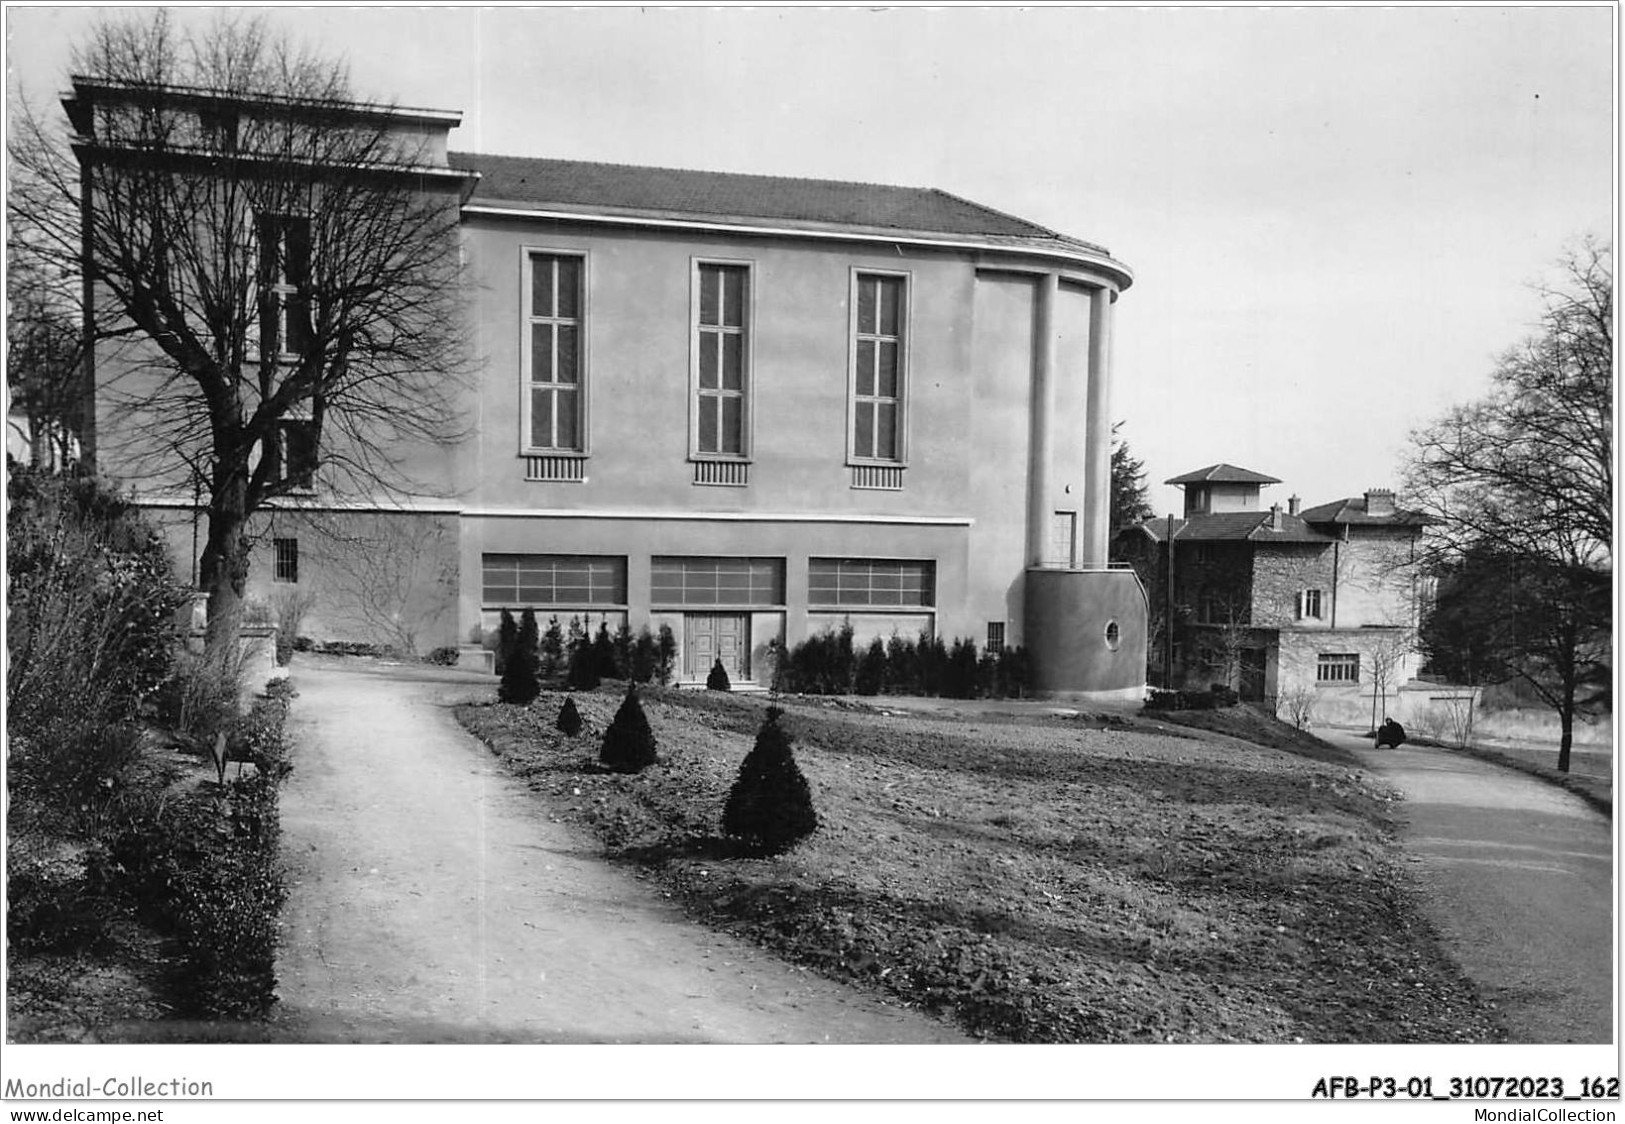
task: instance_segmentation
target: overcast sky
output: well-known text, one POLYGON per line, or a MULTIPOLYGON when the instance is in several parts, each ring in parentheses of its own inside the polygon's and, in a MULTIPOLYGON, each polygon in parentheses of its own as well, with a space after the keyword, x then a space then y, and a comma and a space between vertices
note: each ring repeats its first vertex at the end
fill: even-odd
MULTIPOLYGON (((349 60, 358 95, 464 112, 452 143, 465 150, 938 187, 1106 246, 1138 275, 1117 309, 1113 415, 1146 467, 1159 513, 1180 503, 1163 479, 1220 460, 1283 478, 1265 501, 1299 493, 1309 505, 1395 482, 1410 428, 1484 391, 1495 356, 1528 332, 1539 306, 1529 287, 1573 238, 1612 235, 1615 50, 1610 6, 1523 8, 1044 8, 1035 10, 371 8, 268 10, 292 34, 349 60)), ((7 7, 10 90, 44 98, 62 86, 69 46, 99 10, 7 7)))

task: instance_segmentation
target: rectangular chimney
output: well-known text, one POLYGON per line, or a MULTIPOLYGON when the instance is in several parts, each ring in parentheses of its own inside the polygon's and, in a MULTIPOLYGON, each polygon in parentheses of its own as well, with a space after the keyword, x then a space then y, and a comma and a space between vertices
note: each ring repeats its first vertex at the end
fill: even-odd
POLYGON ((1389 489, 1372 489, 1365 492, 1366 512, 1367 516, 1384 516, 1394 514, 1395 510, 1394 492, 1389 489))

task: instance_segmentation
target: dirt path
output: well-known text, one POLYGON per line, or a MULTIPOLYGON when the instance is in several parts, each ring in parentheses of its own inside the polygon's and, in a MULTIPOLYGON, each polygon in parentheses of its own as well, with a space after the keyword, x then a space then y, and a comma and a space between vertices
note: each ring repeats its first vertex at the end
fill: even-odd
POLYGON ((294 668, 294 770, 283 792, 283 844, 295 881, 285 914, 278 1023, 289 1036, 307 1042, 367 1042, 926 1043, 966 1041, 954 1028, 906 1009, 892 1007, 772 959, 754 948, 690 924, 653 890, 604 862, 545 813, 527 790, 500 770, 484 748, 456 725, 447 704, 491 683, 459 673, 305 657, 294 668))
POLYGON ((1607 1043, 1612 1041, 1614 985, 1612 957, 1613 851, 1611 821, 1574 796, 1540 779, 1447 750, 1407 746, 1397 750, 1373 750, 1368 739, 1343 733, 1316 731, 1335 744, 1352 749, 1366 766, 1405 793, 1403 841, 1421 876, 1430 917, 1450 941, 1465 971, 1499 1006, 1513 1041, 1532 1043, 1607 1043))

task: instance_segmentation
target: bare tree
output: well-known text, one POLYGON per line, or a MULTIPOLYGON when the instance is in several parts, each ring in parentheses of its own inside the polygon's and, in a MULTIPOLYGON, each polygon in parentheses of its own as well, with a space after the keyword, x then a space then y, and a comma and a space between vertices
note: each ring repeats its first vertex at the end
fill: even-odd
POLYGON ((1248 693, 1248 685, 1243 678, 1246 653, 1259 646, 1258 636, 1251 623, 1251 602, 1244 594, 1230 597, 1208 595, 1202 612, 1203 624, 1196 633, 1198 646, 1209 669, 1217 673, 1224 686, 1248 693))
MULTIPOLYGON (((1613 482, 1612 247, 1587 241, 1560 259, 1562 282, 1539 288, 1544 304, 1538 333, 1504 355, 1493 375, 1491 393, 1412 434, 1417 447, 1408 476, 1408 490, 1433 521, 1430 531, 1436 563, 1444 573, 1478 574, 1473 583, 1459 583, 1454 621, 1475 654, 1472 662, 1493 674, 1525 680, 1558 712, 1562 728, 1557 768, 1568 770, 1574 716, 1609 700, 1613 482), (1476 609, 1474 593, 1497 590, 1476 609)), ((1439 644, 1452 630, 1439 627, 1437 606, 1429 630, 1434 660, 1451 656, 1439 644)))
POLYGON ((203 497, 208 521, 199 579, 209 596, 210 644, 234 635, 248 572, 250 518, 269 504, 319 490, 364 496, 414 489, 412 457, 461 437, 457 394, 469 362, 459 304, 458 208, 463 177, 433 158, 424 119, 352 98, 343 64, 323 61, 273 36, 263 21, 225 16, 201 34, 182 34, 160 9, 99 24, 75 53, 70 132, 51 128, 25 107, 12 131, 13 209, 41 234, 42 253, 86 277, 86 315, 97 345, 99 414, 118 423, 95 435, 104 453, 116 445, 121 465, 203 497))
POLYGON ((1388 625, 1373 631, 1374 640, 1365 648, 1373 691, 1371 728, 1374 734, 1380 722, 1388 717, 1389 694, 1397 687, 1398 675, 1405 660, 1417 649, 1415 630, 1403 625, 1388 625))
POLYGON ((1308 730, 1312 726, 1319 699, 1316 686, 1312 683, 1300 682, 1287 687, 1277 694, 1277 716, 1283 717, 1299 730, 1308 730))
POLYGON ((82 332, 73 311, 56 304, 38 289, 18 291, 18 277, 15 267, 8 277, 8 288, 12 289, 7 320, 7 378, 11 409, 21 415, 18 421, 7 423, 19 427, 29 450, 28 461, 32 467, 62 467, 77 459, 86 402, 81 374, 83 357, 82 332))
POLYGON ((11 409, 23 415, 18 424, 29 449, 31 467, 62 467, 77 458, 89 397, 83 378, 84 334, 79 313, 78 278, 40 252, 41 235, 14 214, 7 231, 7 381, 11 409))

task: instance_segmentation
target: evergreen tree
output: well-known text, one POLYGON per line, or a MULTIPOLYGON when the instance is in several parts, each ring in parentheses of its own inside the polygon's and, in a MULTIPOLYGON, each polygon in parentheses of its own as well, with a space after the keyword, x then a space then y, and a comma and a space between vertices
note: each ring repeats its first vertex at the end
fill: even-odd
POLYGON ((714 662, 707 679, 707 690, 727 692, 731 690, 731 682, 727 671, 720 658, 714 662))
POLYGON ((555 728, 570 737, 574 737, 581 731, 583 723, 582 719, 572 697, 567 697, 556 719, 555 728))
POLYGON ((606 621, 601 621, 599 629, 592 643, 593 661, 596 675, 601 679, 617 679, 622 677, 617 664, 615 643, 611 636, 606 621))
POLYGON ((778 723, 783 711, 770 706, 751 752, 746 757, 724 807, 723 831, 766 853, 778 853, 816 830, 818 823, 807 782, 793 759, 791 738, 778 723))
POLYGON ((533 701, 541 691, 538 679, 539 657, 539 641, 537 625, 533 609, 527 608, 523 610, 513 647, 509 655, 499 689, 499 700, 508 704, 525 705, 533 701))
POLYGON ((573 689, 585 691, 595 690, 600 684, 601 680, 598 670, 598 659, 593 644, 583 641, 576 644, 571 648, 567 678, 567 686, 573 689))
POLYGON ((659 657, 658 646, 654 636, 645 624, 639 631, 632 647, 630 678, 636 683, 648 683, 655 678, 659 657))
POLYGON ((498 675, 504 674, 517 642, 518 626, 510 611, 504 607, 501 611, 497 646, 495 652, 495 670, 498 675))
POLYGON ((539 660, 540 652, 540 634, 534 609, 528 607, 522 610, 517 635, 516 650, 523 655, 528 655, 539 660))
POLYGON ((888 690, 892 693, 902 695, 922 695, 918 651, 915 642, 894 632, 887 642, 887 654, 888 690))
POLYGON ((829 671, 830 682, 827 693, 842 695, 852 693, 857 661, 854 645, 855 632, 850 619, 846 619, 833 637, 834 643, 830 654, 832 661, 829 671))
POLYGON ((555 681, 565 666, 565 649, 562 628, 555 614, 550 619, 548 627, 543 634, 541 641, 541 675, 546 680, 555 681))
POLYGON ((948 651, 940 637, 931 637, 922 632, 917 651, 920 673, 920 693, 926 696, 935 697, 943 695, 948 661, 948 651))
POLYGON ((656 762, 656 743, 634 685, 632 685, 605 734, 600 751, 600 763, 614 772, 633 774, 656 762))
POLYGON ((878 695, 884 689, 887 669, 887 655, 885 642, 876 636, 858 661, 853 688, 858 695, 869 696, 878 695))
POLYGON ((674 634, 669 625, 661 624, 657 637, 656 678, 661 685, 669 684, 674 674, 677 645, 674 634))
POLYGON ((615 670, 615 678, 630 680, 634 679, 633 671, 635 640, 629 625, 623 621, 615 632, 612 639, 615 670))
POLYGON ((952 698, 975 698, 977 679, 977 653, 975 641, 959 637, 953 643, 944 672, 943 695, 952 698))
POLYGON ((1123 423, 1119 422, 1112 426, 1112 445, 1110 463, 1109 504, 1109 541, 1114 541, 1119 532, 1152 518, 1154 511, 1150 503, 1143 462, 1134 457, 1127 443, 1116 436, 1123 423))

